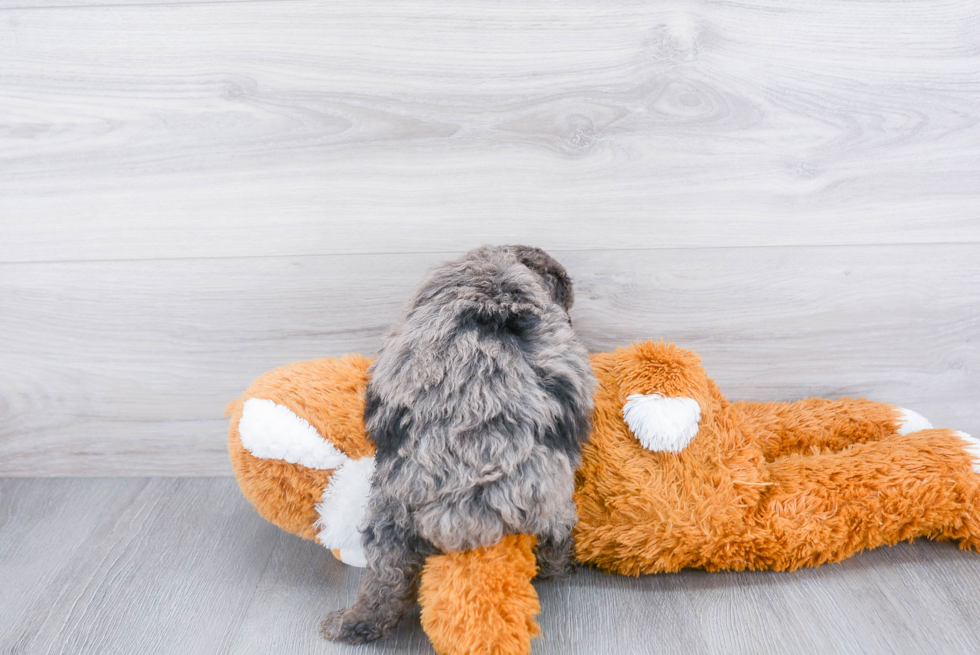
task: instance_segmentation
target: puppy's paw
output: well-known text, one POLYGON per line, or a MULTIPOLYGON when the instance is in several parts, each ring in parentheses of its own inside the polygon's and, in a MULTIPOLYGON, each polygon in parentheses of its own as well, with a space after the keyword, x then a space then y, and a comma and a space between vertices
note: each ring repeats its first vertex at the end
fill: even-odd
POLYGON ((545 538, 540 541, 535 549, 535 553, 537 568, 535 578, 540 580, 567 576, 574 572, 577 567, 574 555, 574 539, 570 536, 557 543, 545 538))
POLYGON ((344 642, 351 644, 361 644, 377 640, 384 635, 383 629, 376 622, 365 620, 352 610, 336 610, 325 615, 320 622, 320 634, 327 640, 344 642))
POLYGON ((330 612, 323 616, 319 625, 319 630, 322 637, 328 640, 336 640, 339 638, 344 614, 348 611, 345 609, 330 612))
POLYGON ((565 577, 571 575, 578 567, 574 560, 558 561, 551 561, 538 559, 538 566, 535 579, 542 580, 565 577))

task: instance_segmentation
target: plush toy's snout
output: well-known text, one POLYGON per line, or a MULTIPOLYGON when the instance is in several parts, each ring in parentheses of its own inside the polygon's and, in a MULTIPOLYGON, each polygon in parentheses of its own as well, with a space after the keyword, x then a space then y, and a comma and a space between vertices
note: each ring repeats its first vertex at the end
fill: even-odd
POLYGON ((357 354, 338 359, 320 359, 282 367, 261 376, 226 410, 230 418, 229 451, 235 473, 244 494, 264 518, 303 538, 315 540, 330 549, 338 559, 355 566, 365 566, 357 525, 363 516, 374 465, 374 447, 367 438, 363 425, 364 397, 370 360, 357 354))

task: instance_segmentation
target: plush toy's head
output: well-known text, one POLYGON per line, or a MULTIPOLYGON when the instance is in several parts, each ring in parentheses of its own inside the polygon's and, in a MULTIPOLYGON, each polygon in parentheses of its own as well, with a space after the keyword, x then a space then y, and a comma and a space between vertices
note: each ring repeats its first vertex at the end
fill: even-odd
POLYGON ((369 359, 359 355, 348 355, 342 358, 310 360, 278 368, 259 377, 239 399, 230 404, 227 411, 230 418, 229 451, 235 474, 245 496, 267 520, 301 537, 315 540, 332 550, 335 556, 348 564, 365 566, 357 526, 363 516, 374 465, 374 447, 365 434, 363 419, 369 359))

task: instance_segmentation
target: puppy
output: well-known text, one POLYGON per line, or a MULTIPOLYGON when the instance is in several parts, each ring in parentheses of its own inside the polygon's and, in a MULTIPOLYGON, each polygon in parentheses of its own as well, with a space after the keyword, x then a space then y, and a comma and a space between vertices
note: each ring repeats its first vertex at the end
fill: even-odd
POLYGON ((572 286, 564 268, 543 250, 522 246, 484 246, 430 270, 383 344, 372 367, 366 394, 365 426, 376 447, 376 463, 362 538, 367 567, 353 607, 327 614, 320 624, 323 637, 350 643, 369 642, 388 634, 416 602, 420 572, 427 556, 494 545, 507 533, 535 534, 540 578, 570 571, 573 560, 572 528, 577 520, 572 494, 582 444, 589 432, 595 382, 586 351, 573 332, 567 312, 573 301, 572 286))

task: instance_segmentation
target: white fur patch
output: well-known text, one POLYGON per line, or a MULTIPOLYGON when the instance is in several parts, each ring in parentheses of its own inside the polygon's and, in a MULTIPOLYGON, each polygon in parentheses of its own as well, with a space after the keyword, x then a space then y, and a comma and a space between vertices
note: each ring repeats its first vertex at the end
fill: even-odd
POLYGON ((345 564, 359 568, 365 568, 367 564, 365 554, 361 548, 353 549, 346 548, 348 549, 339 549, 339 559, 345 564))
POLYGON ((341 549, 342 560, 345 551, 361 551, 360 523, 366 514, 366 506, 371 483, 371 477, 375 468, 375 461, 373 457, 367 457, 357 460, 350 460, 333 473, 324 491, 321 503, 316 506, 319 517, 314 525, 319 531, 316 537, 320 543, 330 549, 341 549))
POLYGON ((652 451, 681 452, 698 433, 701 413, 699 404, 693 399, 685 397, 665 397, 659 394, 633 394, 627 397, 627 401, 623 408, 623 416, 630 429, 644 448, 652 451))
POLYGON ((916 412, 908 409, 899 407, 900 414, 898 434, 904 435, 921 430, 930 429, 934 426, 924 417, 916 412))
POLYGON ((315 469, 336 469, 350 459, 328 441, 308 422, 284 406, 267 399, 251 398, 244 403, 243 412, 238 427, 242 445, 258 459, 278 459, 315 469))
POLYGON ((960 431, 956 431, 954 434, 962 439, 965 443, 964 447, 967 452, 972 458, 972 467, 975 472, 980 473, 980 440, 960 431))
POLYGON ((374 458, 351 459, 323 437, 311 424, 284 406, 267 399, 251 398, 245 402, 238 428, 242 445, 257 458, 264 459, 277 459, 314 469, 335 470, 324 490, 321 502, 316 507, 319 517, 314 525, 318 529, 317 540, 328 549, 338 549, 342 563, 365 568, 366 560, 361 546, 358 526, 365 515, 371 476, 374 470, 374 458))

